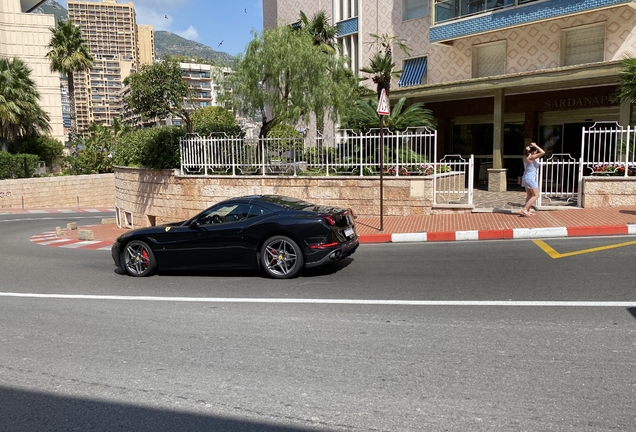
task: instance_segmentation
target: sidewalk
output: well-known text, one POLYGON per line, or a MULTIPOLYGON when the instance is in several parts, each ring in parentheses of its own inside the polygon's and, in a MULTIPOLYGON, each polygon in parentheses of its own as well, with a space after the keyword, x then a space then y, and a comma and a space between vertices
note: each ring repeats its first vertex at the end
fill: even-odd
MULTIPOLYGON (((594 209, 583 209, 572 207, 537 212, 531 217, 521 217, 517 209, 506 209, 484 210, 463 214, 446 214, 412 217, 384 216, 384 230, 380 232, 380 217, 357 217, 356 227, 361 243, 406 242, 418 242, 538 238, 619 235, 636 235, 636 206, 594 209)), ((127 231, 112 224, 102 224, 79 228, 93 231, 94 239, 88 246, 103 248, 112 243, 117 236, 127 231)), ((33 237, 32 241, 36 243, 55 245, 51 240, 56 228, 51 225, 51 231, 33 237)), ((62 230, 62 239, 79 242, 76 231, 62 230)), ((26 213, 61 213, 59 209, 26 211, 26 213)), ((12 211, 0 208, 0 213, 12 211)), ((83 209, 76 212, 86 212, 92 209, 83 209)), ((25 211, 15 211, 12 213, 25 213, 25 211)))

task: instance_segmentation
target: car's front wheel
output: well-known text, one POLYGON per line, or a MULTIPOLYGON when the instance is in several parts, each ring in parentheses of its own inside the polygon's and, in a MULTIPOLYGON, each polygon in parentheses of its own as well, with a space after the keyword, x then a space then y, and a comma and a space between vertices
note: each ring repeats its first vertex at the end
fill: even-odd
POLYGON ((261 260, 262 266, 268 276, 279 279, 283 279, 292 278, 298 275, 303 268, 304 262, 302 251, 298 245, 290 238, 283 236, 275 236, 268 239, 263 245, 261 252, 261 260))
POLYGON ((155 257, 153 252, 148 245, 148 244, 140 240, 134 240, 126 244, 122 253, 122 260, 121 260, 123 268, 129 275, 136 277, 141 277, 151 275, 156 269, 157 265, 155 257))

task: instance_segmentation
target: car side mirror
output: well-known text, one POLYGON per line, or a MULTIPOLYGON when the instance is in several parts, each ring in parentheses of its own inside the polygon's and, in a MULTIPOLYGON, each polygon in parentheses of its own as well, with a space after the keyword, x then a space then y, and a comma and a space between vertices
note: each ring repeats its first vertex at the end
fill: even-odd
POLYGON ((201 225, 198 220, 194 219, 189 225, 189 228, 194 230, 198 229, 201 225))

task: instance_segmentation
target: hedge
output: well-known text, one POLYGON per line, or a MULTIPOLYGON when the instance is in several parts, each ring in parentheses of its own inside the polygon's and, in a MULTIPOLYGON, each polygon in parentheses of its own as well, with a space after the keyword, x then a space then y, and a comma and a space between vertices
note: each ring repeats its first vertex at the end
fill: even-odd
POLYGON ((152 169, 170 169, 179 168, 180 162, 179 139, 185 135, 184 129, 175 126, 175 127, 145 129, 133 131, 122 136, 118 142, 114 151, 114 165, 121 166, 142 167, 152 169))
POLYGON ((28 154, 12 154, 4 152, 0 152, 0 179, 28 178, 33 177, 33 175, 40 162, 40 158, 38 155, 28 154), (25 171, 25 159, 26 161, 26 174, 25 171))

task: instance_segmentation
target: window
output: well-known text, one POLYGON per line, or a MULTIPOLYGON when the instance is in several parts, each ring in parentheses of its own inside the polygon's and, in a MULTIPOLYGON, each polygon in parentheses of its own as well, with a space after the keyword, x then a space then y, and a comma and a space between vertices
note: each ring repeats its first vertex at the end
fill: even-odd
POLYGON ((564 30, 562 34, 562 65, 567 66, 604 61, 605 45, 605 23, 600 23, 586 26, 582 26, 571 29, 564 30))
POLYGON ((472 52, 472 78, 496 76, 505 74, 506 45, 504 40, 500 42, 497 42, 474 46, 472 52))
POLYGON ((429 4, 429 0, 403 0, 403 20, 409 20, 428 15, 429 4))
POLYGON ((267 215, 272 214, 272 212, 266 209, 259 206, 253 205, 252 206, 249 213, 248 218, 249 219, 253 218, 267 215))
POLYGON ((218 224, 241 221, 246 219, 250 209, 250 204, 231 204, 229 205, 221 205, 213 207, 197 218, 197 222, 202 225, 218 224))
POLYGON ((407 59, 404 63, 402 74, 398 82, 398 87, 405 87, 426 84, 427 57, 421 57, 419 58, 407 59))

